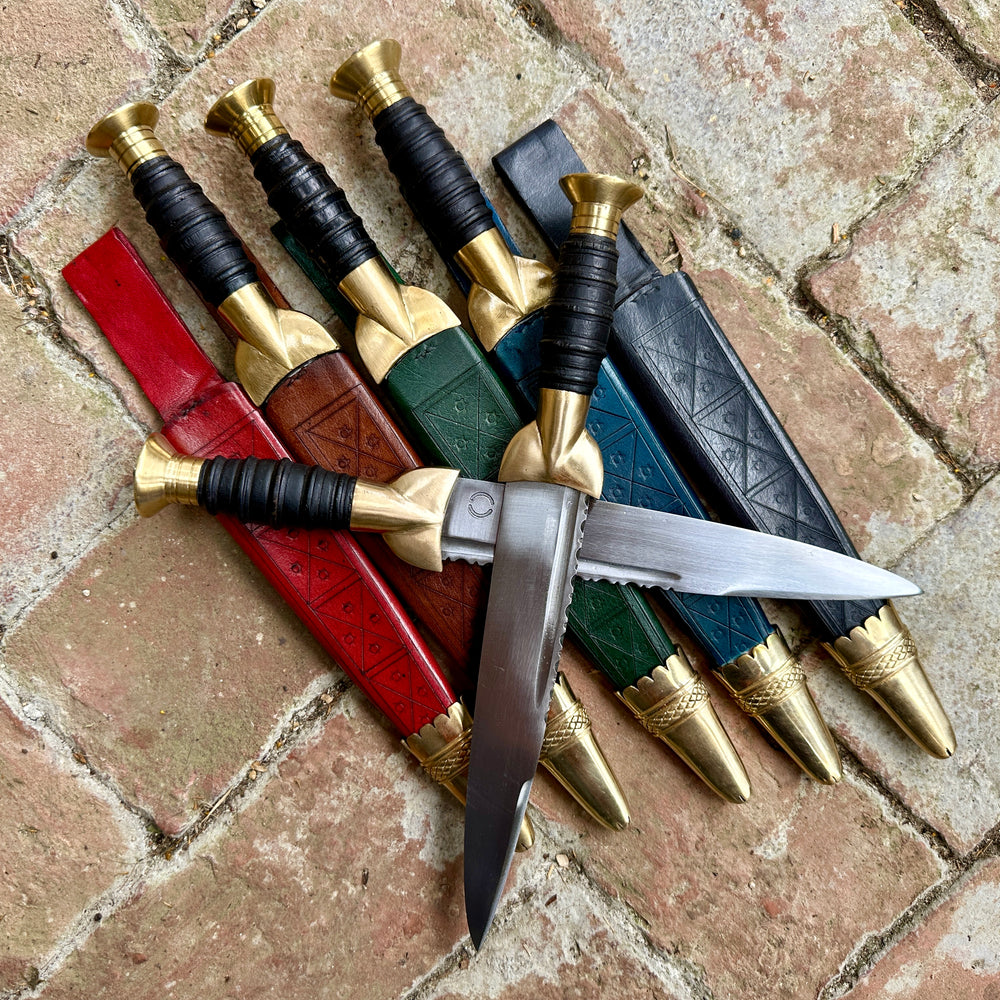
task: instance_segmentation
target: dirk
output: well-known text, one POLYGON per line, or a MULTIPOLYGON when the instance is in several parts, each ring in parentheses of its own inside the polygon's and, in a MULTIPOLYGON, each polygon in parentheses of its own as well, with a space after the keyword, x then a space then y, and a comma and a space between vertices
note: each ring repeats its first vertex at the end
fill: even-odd
MULTIPOLYGON (((413 750, 441 727, 441 719, 454 716, 459 703, 422 640, 353 542, 343 534, 251 530, 230 517, 222 523, 330 655, 374 705, 384 712, 413 750), (371 658, 365 638, 375 612, 379 654, 371 658), (341 594, 355 594, 355 599, 344 603, 341 594)), ((126 238, 114 228, 62 269, 65 278, 164 419, 164 432, 176 446, 195 451, 217 447, 237 456, 254 454, 276 459, 286 454, 256 409, 234 384, 223 380, 188 331, 126 238)), ((429 774, 465 803, 467 756, 463 766, 443 772, 428 768, 429 774)), ((448 742, 468 746, 469 716, 461 714, 462 730, 448 733, 448 742)), ((519 834, 519 850, 530 846, 534 835, 527 818, 519 834)))
MULTIPOLYGON (((431 292, 398 284, 345 197, 323 168, 289 134, 273 109, 273 81, 256 78, 234 88, 221 97, 207 114, 206 128, 217 134, 229 134, 250 160, 273 208, 295 225, 358 310, 354 326, 359 352, 375 378, 390 389, 389 396, 417 441, 428 439, 427 427, 456 412, 472 412, 482 395, 475 372, 485 364, 449 308, 431 292)), ((477 651, 486 602, 485 581, 479 567, 445 564, 440 578, 409 575, 406 597, 419 590, 418 615, 470 674, 477 651), (459 623, 461 644, 446 641, 459 623)), ((576 748, 545 756, 541 762, 591 816, 612 829, 622 829, 629 821, 626 799, 589 726, 576 732, 576 748)), ((329 381, 303 385, 305 373, 300 366, 279 407, 270 396, 270 412, 281 408, 282 425, 298 437, 309 426, 308 457, 320 464, 333 464, 328 435, 319 430, 321 415, 332 403, 329 381)), ((481 414, 491 426, 481 436, 493 436, 497 454, 517 424, 513 407, 501 392, 481 414)), ((385 432, 401 469, 416 467, 420 460, 378 406, 385 432)), ((355 376, 356 394, 375 408, 375 400, 355 376)), ((448 463, 460 447, 434 458, 448 463)))
MULTIPOLYGON (((639 390, 658 428, 675 442, 689 469, 699 471, 701 485, 721 514, 736 523, 822 545, 840 553, 856 556, 857 552, 823 492, 705 304, 690 278, 680 271, 663 276, 625 226, 620 241, 619 282, 611 347, 629 382, 639 390), (728 426, 745 427, 744 436, 734 448, 728 426), (720 432, 720 420, 728 420, 726 436, 720 432), (695 361, 699 373, 695 392, 695 361)), ((810 607, 827 632, 824 644, 848 678, 877 701, 912 740, 933 756, 945 759, 955 751, 955 733, 920 663, 914 642, 892 606, 877 602, 832 603, 813 600, 810 607)), ((565 172, 585 168, 558 125, 548 120, 493 159, 497 169, 552 247, 560 244, 571 218, 562 202, 555 182, 565 172)))
MULTIPOLYGON (((400 76, 400 45, 391 39, 374 42, 351 56, 332 77, 331 90, 339 96, 358 101, 375 124, 376 137, 409 205, 468 294, 469 318, 480 342, 527 407, 536 407, 542 306, 552 293, 551 269, 517 254, 464 160, 421 106, 414 102, 400 76)), ((672 592, 663 596, 713 660, 713 668, 742 709, 763 726, 810 777, 829 784, 839 780, 842 774, 838 751, 806 685, 804 674, 756 601, 745 597, 721 601, 672 592), (797 684, 783 686, 780 707, 739 696, 747 685, 763 683, 771 669, 792 661, 797 684)), ((660 441, 609 358, 601 365, 587 426, 606 456, 605 498, 706 519, 707 513, 660 441)), ((749 784, 731 746, 722 757, 706 762, 739 800, 749 792, 749 784)), ((698 715, 714 731, 710 741, 691 732, 692 746, 683 756, 695 758, 694 748, 722 747, 727 739, 711 708, 698 715)), ((648 669, 634 664, 619 667, 616 679, 619 688, 635 686, 648 669)), ((768 684, 772 692, 792 674, 787 670, 768 684)))

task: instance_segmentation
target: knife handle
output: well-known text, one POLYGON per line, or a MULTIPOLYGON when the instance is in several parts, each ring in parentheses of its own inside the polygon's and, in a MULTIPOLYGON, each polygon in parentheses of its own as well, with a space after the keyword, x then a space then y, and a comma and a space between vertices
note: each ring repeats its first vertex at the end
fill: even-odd
POLYGON ((118 109, 100 120, 91 130, 87 138, 87 149, 96 156, 109 156, 118 162, 131 182, 135 196, 145 211, 147 220, 157 233, 169 257, 205 299, 213 305, 218 305, 239 289, 258 280, 257 272, 223 215, 180 165, 166 153, 153 131, 158 119, 158 110, 149 103, 133 103, 118 109))
POLYGON ((248 158, 271 206, 326 270, 335 284, 366 261, 379 255, 377 248, 367 233, 361 220, 352 209, 343 190, 332 180, 324 166, 309 155, 299 141, 292 139, 273 107, 275 87, 271 78, 255 78, 232 88, 217 100, 206 116, 205 127, 212 134, 228 135, 248 158))
POLYGON ((401 48, 395 40, 383 38, 352 54, 331 77, 330 88, 335 95, 360 103, 375 128, 375 137, 400 185, 400 190, 419 221, 435 242, 446 248, 446 259, 450 259, 477 236, 495 226, 495 219, 469 167, 422 105, 414 100, 399 75, 401 48))

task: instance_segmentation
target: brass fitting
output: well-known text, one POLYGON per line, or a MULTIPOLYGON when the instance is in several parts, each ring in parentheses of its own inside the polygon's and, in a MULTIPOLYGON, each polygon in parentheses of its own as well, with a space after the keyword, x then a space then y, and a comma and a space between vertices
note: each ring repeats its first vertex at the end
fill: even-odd
POLYGON ((86 138, 86 149, 94 156, 111 158, 120 166, 130 180, 136 166, 152 158, 168 155, 153 131, 158 121, 158 109, 148 102, 134 102, 122 106, 103 117, 91 129, 86 138))
POLYGON ((587 173, 565 174, 558 182, 573 205, 570 233, 587 233, 616 239, 621 218, 625 210, 642 197, 644 191, 638 186, 613 175, 587 173))
POLYGON ((370 119, 386 108, 411 95, 400 77, 401 45, 393 39, 384 39, 373 42, 354 52, 332 75, 329 85, 330 91, 333 95, 358 104, 370 119))
POLYGON ((198 506, 197 490, 201 468, 205 460, 201 458, 179 454, 161 433, 152 433, 144 443, 138 458, 134 475, 133 488, 134 504, 142 517, 151 517, 168 505, 174 503, 191 506, 198 506))
POLYGON ((271 139, 288 132, 274 111, 273 104, 275 89, 274 81, 268 78, 255 78, 247 81, 229 90, 215 102, 207 114, 204 124, 205 129, 213 134, 230 136, 242 152, 249 157, 259 148, 271 139))

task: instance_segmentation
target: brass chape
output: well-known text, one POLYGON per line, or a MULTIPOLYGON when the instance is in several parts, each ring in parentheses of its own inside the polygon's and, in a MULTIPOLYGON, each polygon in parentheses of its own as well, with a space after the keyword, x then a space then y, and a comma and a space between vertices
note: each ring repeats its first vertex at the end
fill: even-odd
MULTIPOLYGON (((414 755, 431 778, 444 787, 462 804, 466 804, 467 776, 470 757, 472 718, 462 702, 454 702, 448 709, 446 714, 442 714, 402 741, 404 746, 414 755)), ((534 840, 534 831, 529 818, 525 816, 522 822, 516 850, 521 851, 530 848, 534 840)))
POLYGON ((382 381, 395 363, 412 348, 440 332, 461 326, 461 321, 441 299, 430 291, 412 286, 404 286, 397 283, 382 258, 377 256, 366 261, 345 276, 337 287, 359 313, 355 329, 357 347, 372 377, 377 383, 382 381))
POLYGON ((573 205, 570 233, 587 233, 615 238, 623 212, 642 197, 643 191, 636 185, 612 175, 585 173, 564 175, 560 180, 560 186, 573 205))
POLYGON ((391 39, 384 39, 373 42, 354 52, 332 75, 329 86, 331 93, 337 97, 356 102, 370 119, 389 106, 410 95, 399 74, 401 47, 398 41, 391 39))
POLYGON ((442 569, 441 538, 444 515, 448 501, 458 477, 458 471, 450 469, 423 467, 402 474, 389 484, 383 484, 358 481, 354 494, 350 524, 353 529, 383 532, 387 545, 403 560, 422 569, 437 571, 442 569))
POLYGON ((732 662, 715 670, 716 675, 733 696, 740 710, 757 720, 809 777, 821 783, 834 784, 842 778, 842 768, 837 748, 807 686, 804 672, 780 634, 775 630, 765 640, 732 662))
POLYGON ((942 759, 952 756, 956 747, 956 738, 951 724, 919 661, 917 649, 909 631, 899 618, 892 601, 880 607, 878 615, 869 617, 863 625, 852 629, 849 636, 837 638, 833 643, 824 645, 853 684, 870 695, 893 719, 909 737, 931 755, 942 759))
POLYGON ((553 271, 541 262, 513 255, 498 229, 492 228, 480 234, 455 254, 455 259, 472 282, 468 296, 468 311, 471 325, 484 349, 491 352, 512 327, 532 313, 541 309, 551 296, 553 271))
POLYGON ((498 478, 499 482, 518 481, 549 482, 571 487, 596 498, 600 496, 603 486, 603 461, 599 447, 586 429, 586 421, 590 400, 588 396, 567 391, 544 388, 540 390, 536 419, 518 431, 508 444, 501 462, 498 478))
POLYGON ((275 88, 274 81, 268 78, 255 78, 247 81, 231 89, 218 99, 206 115, 204 128, 211 133, 231 137, 241 151, 248 156, 274 137, 289 133, 273 109, 275 88))
POLYGON ((241 341, 237 346, 235 359, 238 378, 252 400, 258 405, 262 404, 272 389, 291 371, 316 357, 339 349, 338 343, 321 324, 302 313, 279 308, 261 283, 251 282, 229 295, 218 307, 218 312, 239 334, 241 341))
POLYGON ((136 166, 152 158, 168 155, 153 131, 158 121, 158 109, 148 102, 134 102, 122 106, 103 117, 91 129, 86 138, 86 149, 93 155, 99 157, 109 157, 118 163, 129 179, 136 166))
POLYGON ((585 707, 574 694, 566 677, 560 672, 557 677, 549 707, 540 757, 540 762, 591 816, 610 829, 621 830, 631 821, 624 793, 593 735, 590 719, 585 707))
POLYGON ((743 803, 750 798, 751 786, 744 766, 712 705, 708 691, 701 677, 694 671, 682 650, 678 649, 664 664, 617 694, 646 730, 669 746, 712 790, 730 802, 743 803))
POLYGON ((152 516, 169 504, 177 503, 190 506, 198 506, 197 490, 201 468, 205 460, 197 457, 179 454, 161 433, 154 433, 147 438, 140 452, 135 469, 133 486, 135 506, 142 517, 152 516))

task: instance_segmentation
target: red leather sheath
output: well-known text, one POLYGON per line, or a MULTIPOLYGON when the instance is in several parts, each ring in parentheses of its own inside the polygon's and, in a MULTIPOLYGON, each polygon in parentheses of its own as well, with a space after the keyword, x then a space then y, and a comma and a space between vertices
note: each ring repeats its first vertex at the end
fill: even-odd
MULTIPOLYGON (((350 533, 275 529, 244 525, 228 517, 218 518, 344 671, 392 721, 404 736, 418 731, 457 700, 438 669, 424 641, 350 533)), ((175 447, 188 453, 207 456, 282 458, 290 455, 237 384, 224 381, 194 339, 124 234, 115 227, 66 265, 62 272, 71 289, 76 293, 164 419, 163 432, 175 447)))

